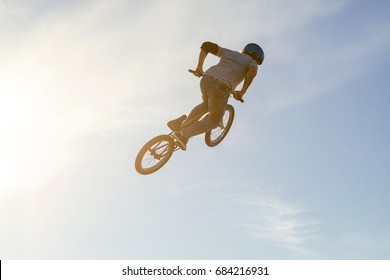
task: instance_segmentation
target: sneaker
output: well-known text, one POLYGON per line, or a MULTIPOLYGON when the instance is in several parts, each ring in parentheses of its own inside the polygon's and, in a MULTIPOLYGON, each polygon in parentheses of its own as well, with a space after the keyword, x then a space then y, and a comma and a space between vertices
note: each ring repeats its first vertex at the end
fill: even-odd
POLYGON ((184 136, 179 132, 174 132, 173 135, 172 135, 177 142, 178 146, 184 151, 186 150, 186 145, 188 142, 188 138, 187 138, 184 136))
POLYGON ((176 119, 172 120, 167 123, 168 127, 173 131, 177 131, 180 130, 181 126, 183 122, 187 117, 186 115, 182 115, 182 116, 176 119))

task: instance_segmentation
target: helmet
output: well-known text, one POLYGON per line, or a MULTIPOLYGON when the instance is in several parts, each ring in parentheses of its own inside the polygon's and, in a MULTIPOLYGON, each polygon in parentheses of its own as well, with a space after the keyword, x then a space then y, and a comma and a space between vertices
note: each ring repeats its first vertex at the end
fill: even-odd
POLYGON ((243 51, 243 52, 248 54, 253 57, 255 55, 254 59, 255 59, 258 65, 260 65, 263 63, 264 57, 264 53, 261 47, 258 45, 254 43, 250 43, 246 45, 243 51))

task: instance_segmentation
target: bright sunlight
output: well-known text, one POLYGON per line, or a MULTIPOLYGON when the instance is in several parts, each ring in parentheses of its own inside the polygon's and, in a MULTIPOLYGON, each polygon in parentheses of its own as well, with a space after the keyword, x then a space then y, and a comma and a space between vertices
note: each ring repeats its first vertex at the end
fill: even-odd
POLYGON ((50 112, 45 95, 47 95, 42 87, 32 78, 19 74, 19 78, 12 77, 9 75, 2 75, 0 83, 0 126, 1 130, 0 145, 0 193, 17 191, 21 189, 30 189, 38 187, 48 180, 50 175, 59 167, 55 162, 63 162, 64 157, 66 157, 60 149, 61 139, 55 132, 55 128, 50 116, 50 112))

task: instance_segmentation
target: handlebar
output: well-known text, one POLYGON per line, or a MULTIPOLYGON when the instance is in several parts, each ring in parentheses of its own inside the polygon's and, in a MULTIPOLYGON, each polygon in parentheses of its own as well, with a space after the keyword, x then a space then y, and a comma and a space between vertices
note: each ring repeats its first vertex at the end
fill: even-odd
POLYGON ((197 72, 195 70, 189 69, 188 68, 188 72, 193 73, 191 74, 195 74, 197 72))
MULTIPOLYGON (((244 103, 244 100, 241 98, 237 98, 237 96, 235 92, 234 91, 232 92, 231 93, 234 98, 235 99, 241 102, 242 103, 244 103)), ((191 69, 190 69, 187 71, 195 75, 196 73, 196 71, 191 69)), ((203 76, 203 75, 204 74, 200 75, 203 76)))

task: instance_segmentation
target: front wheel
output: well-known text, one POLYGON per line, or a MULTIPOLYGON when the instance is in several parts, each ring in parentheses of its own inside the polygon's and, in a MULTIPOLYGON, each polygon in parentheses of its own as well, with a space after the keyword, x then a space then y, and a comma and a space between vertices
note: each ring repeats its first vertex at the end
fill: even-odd
POLYGON ((135 168, 140 174, 145 175, 155 172, 164 166, 168 161, 172 155, 174 151, 175 147, 173 139, 168 135, 161 135, 152 139, 143 146, 139 152, 136 158, 135 163, 135 168))
POLYGON ((217 145, 225 138, 229 131, 232 125, 234 118, 234 108, 232 105, 228 104, 225 111, 224 115, 222 118, 221 122, 217 127, 210 131, 205 133, 205 140, 206 144, 210 147, 213 147, 217 145))

